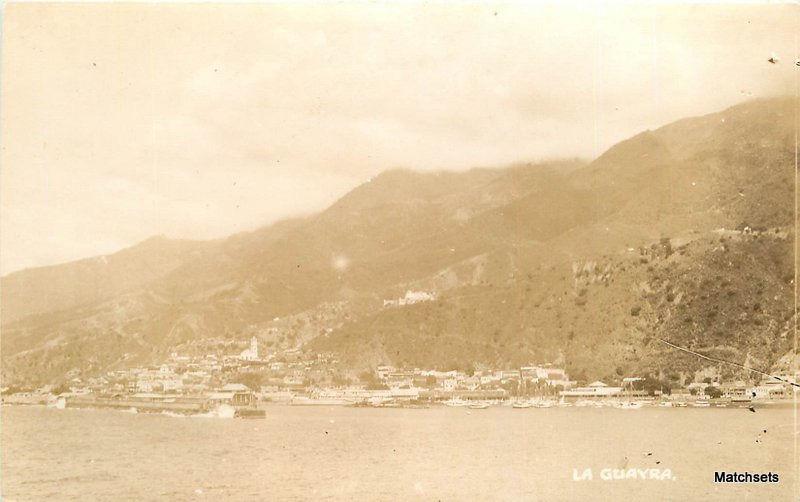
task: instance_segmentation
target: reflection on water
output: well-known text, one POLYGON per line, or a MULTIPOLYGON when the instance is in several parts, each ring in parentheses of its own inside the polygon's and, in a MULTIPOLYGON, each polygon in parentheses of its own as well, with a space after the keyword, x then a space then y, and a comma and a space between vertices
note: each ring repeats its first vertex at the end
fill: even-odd
POLYGON ((2 487, 5 500, 278 500, 438 500, 608 500, 626 497, 638 501, 648 491, 657 500, 729 500, 750 497, 762 500, 790 500, 795 489, 796 473, 794 409, 760 409, 756 414, 743 409, 646 409, 631 411, 608 409, 528 409, 494 408, 473 411, 461 408, 389 409, 275 407, 261 420, 233 420, 137 415, 109 411, 6 407, 2 408, 2 487), (780 473, 780 483, 769 485, 714 485, 714 470, 780 473), (643 479, 601 480, 602 469, 668 470, 673 479, 643 479), (593 480, 574 481, 589 470, 593 480))

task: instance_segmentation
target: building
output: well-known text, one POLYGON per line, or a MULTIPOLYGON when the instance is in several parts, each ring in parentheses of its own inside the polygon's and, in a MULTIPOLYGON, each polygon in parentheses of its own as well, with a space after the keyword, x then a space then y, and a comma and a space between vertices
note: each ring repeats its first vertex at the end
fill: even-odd
POLYGON ((386 375, 383 379, 387 386, 391 388, 408 387, 413 386, 414 376, 413 372, 407 371, 395 371, 386 375))
POLYGON ((436 299, 436 294, 423 291, 416 291, 408 290, 404 297, 394 300, 384 300, 383 305, 384 307, 391 306, 402 306, 411 305, 422 302, 433 301, 436 299))
POLYGON ((396 368, 392 366, 385 365, 381 365, 376 368, 376 374, 379 379, 383 380, 387 378, 390 374, 395 372, 396 368))
POLYGON ((160 379, 160 383, 163 390, 165 392, 181 391, 183 388, 183 382, 181 378, 177 377, 172 377, 168 378, 160 379))
POLYGON ((748 391, 748 386, 744 382, 738 381, 737 382, 727 383, 723 383, 720 387, 723 397, 732 399, 743 398, 751 398, 750 394, 748 391))
POLYGON ((141 379, 136 382, 136 391, 139 393, 152 393, 158 390, 161 390, 161 386, 157 381, 150 379, 141 379))
POLYGON ((520 368, 520 373, 523 378, 534 381, 545 380, 548 378, 548 371, 546 368, 535 366, 526 366, 520 368))
POLYGON ((610 387, 600 381, 595 381, 585 387, 581 387, 568 390, 559 391, 560 396, 572 398, 602 398, 615 397, 621 395, 624 390, 620 387, 610 387))
POLYGON ((259 361, 259 357, 258 340, 254 335, 251 339, 249 348, 241 352, 238 359, 245 361, 259 361))
POLYGON ((687 387, 690 391, 694 391, 695 394, 700 395, 705 395, 705 390, 710 384, 702 382, 692 382, 687 387))
POLYGON ((250 406, 255 400, 255 394, 246 386, 239 383, 229 383, 222 387, 221 391, 210 394, 208 398, 220 400, 226 404, 230 404, 236 406, 250 406))
POLYGON ((211 392, 206 395, 206 401, 211 405, 219 405, 224 404, 231 405, 235 394, 234 392, 226 392, 214 391, 216 392, 211 392))
POLYGON ((546 377, 545 379, 548 384, 552 386, 557 386, 559 385, 565 388, 571 387, 572 383, 569 379, 564 369, 548 368, 550 369, 546 369, 546 377))
POLYGON ((671 388, 669 399, 674 400, 689 400, 692 396, 691 391, 687 388, 671 388))
POLYGON ((775 380, 762 381, 761 384, 748 389, 749 394, 751 395, 753 399, 783 399, 789 395, 784 384, 785 383, 775 380))

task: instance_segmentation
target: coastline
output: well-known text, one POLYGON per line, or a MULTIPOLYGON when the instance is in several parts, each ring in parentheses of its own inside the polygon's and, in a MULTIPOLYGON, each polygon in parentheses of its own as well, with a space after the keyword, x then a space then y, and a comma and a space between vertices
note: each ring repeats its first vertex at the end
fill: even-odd
POLYGON ((790 399, 734 403, 724 400, 702 404, 687 402, 676 405, 669 401, 647 401, 627 402, 622 400, 606 401, 592 405, 569 403, 542 403, 519 406, 519 401, 507 400, 490 403, 475 403, 465 402, 456 404, 440 401, 380 404, 374 405, 367 403, 338 403, 320 400, 307 400, 301 403, 261 401, 252 406, 229 406, 230 413, 220 413, 220 407, 211 407, 194 397, 190 401, 166 402, 150 402, 141 400, 89 398, 78 399, 66 399, 63 406, 56 406, 54 401, 43 399, 27 402, 10 402, 4 399, 1 407, 26 407, 43 408, 61 411, 68 409, 117 411, 123 413, 148 414, 181 417, 207 418, 211 417, 232 418, 266 418, 270 409, 293 407, 328 409, 333 408, 388 409, 414 410, 444 408, 462 409, 468 412, 499 408, 504 409, 613 409, 622 411, 644 409, 670 410, 683 408, 688 409, 724 409, 757 411, 761 409, 785 409, 800 408, 800 403, 790 399))

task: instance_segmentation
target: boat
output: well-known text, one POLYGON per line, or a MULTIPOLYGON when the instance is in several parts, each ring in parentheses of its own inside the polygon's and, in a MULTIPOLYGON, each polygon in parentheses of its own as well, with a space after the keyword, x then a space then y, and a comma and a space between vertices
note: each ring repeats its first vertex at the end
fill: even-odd
POLYGON ((512 403, 512 408, 521 409, 525 409, 530 408, 533 406, 531 402, 527 401, 516 401, 512 403))
POLYGON ((393 399, 389 398, 390 399, 383 399, 373 404, 373 407, 384 408, 397 408, 402 407, 400 403, 393 399))
POLYGON ((342 398, 320 397, 294 396, 290 402, 291 406, 344 406, 350 404, 352 402, 342 398))
POLYGON ((470 403, 468 406, 469 409, 484 409, 489 408, 489 404, 485 402, 473 402, 475 403, 470 403))
POLYGON ((465 407, 469 405, 470 403, 460 398, 452 398, 444 402, 445 405, 449 407, 465 407))
POLYGON ((67 408, 66 407, 66 401, 65 397, 57 397, 47 402, 47 408, 63 409, 67 408))
POLYGON ((376 407, 383 407, 391 403, 392 399, 388 397, 382 396, 375 396, 370 398, 367 402, 369 406, 376 407))
POLYGON ((699 399, 692 404, 693 407, 710 407, 710 403, 708 400, 704 399, 699 399))
POLYGON ((235 410, 234 418, 255 419, 266 418, 266 411, 261 409, 253 408, 240 408, 235 410))
POLYGON ((673 407, 673 403, 669 401, 664 401, 660 403, 659 402, 659 407, 673 407))
POLYGON ((624 409, 628 410, 633 409, 638 409, 642 408, 643 404, 640 402, 632 402, 628 401, 626 402, 620 402, 615 405, 616 408, 620 409, 624 409))
POLYGON ((534 403, 535 408, 550 408, 556 405, 556 403, 552 401, 548 400, 544 400, 534 403))

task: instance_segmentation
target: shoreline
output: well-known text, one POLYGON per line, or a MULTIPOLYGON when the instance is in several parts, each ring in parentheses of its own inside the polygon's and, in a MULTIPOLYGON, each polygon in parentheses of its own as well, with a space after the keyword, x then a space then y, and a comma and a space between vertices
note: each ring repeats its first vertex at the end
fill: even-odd
POLYGON ((769 409, 785 409, 800 408, 800 401, 787 400, 744 403, 711 403, 707 405, 686 404, 681 406, 664 406, 657 402, 643 403, 639 406, 632 408, 625 407, 623 401, 612 403, 607 402, 601 405, 577 406, 573 404, 557 404, 550 406, 527 406, 521 409, 515 406, 513 401, 507 401, 478 406, 468 404, 453 406, 443 402, 382 405, 331 403, 327 402, 295 404, 284 402, 260 402, 254 407, 230 407, 229 413, 220 413, 214 409, 188 403, 152 403, 137 401, 99 402, 84 400, 77 402, 67 402, 64 407, 55 406, 44 401, 23 403, 3 401, 0 405, 4 407, 25 407, 51 409, 55 411, 72 410, 102 410, 133 414, 156 415, 185 418, 267 418, 269 409, 289 407, 294 408, 326 408, 381 409, 404 410, 439 409, 450 408, 456 410, 460 409, 469 412, 480 412, 489 409, 506 409, 521 413, 525 410, 580 409, 610 409, 622 411, 634 410, 711 409, 724 409, 747 410, 754 412, 769 409))

